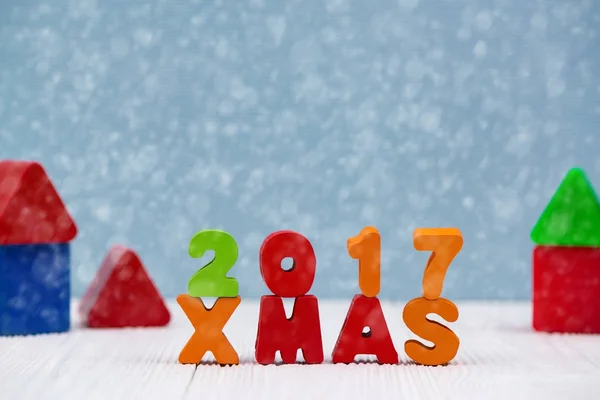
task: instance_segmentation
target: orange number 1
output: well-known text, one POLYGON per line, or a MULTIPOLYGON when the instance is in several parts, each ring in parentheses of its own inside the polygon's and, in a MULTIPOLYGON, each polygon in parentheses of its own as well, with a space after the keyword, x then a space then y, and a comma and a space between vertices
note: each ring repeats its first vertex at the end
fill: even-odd
POLYGON ((359 263, 359 286, 363 295, 367 297, 375 297, 379 294, 380 288, 380 252, 381 242, 379 233, 377 229, 373 227, 365 227, 358 236, 348 239, 347 244, 348 253, 353 259, 357 259, 359 263))

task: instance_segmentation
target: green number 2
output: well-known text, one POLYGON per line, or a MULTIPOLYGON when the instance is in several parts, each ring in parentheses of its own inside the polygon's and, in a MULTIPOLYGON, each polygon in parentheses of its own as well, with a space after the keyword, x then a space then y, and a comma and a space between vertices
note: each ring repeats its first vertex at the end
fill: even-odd
POLYGON ((200 258, 204 255, 206 251, 213 250, 215 254, 213 260, 193 274, 188 283, 188 292, 190 296, 197 297, 238 297, 239 289, 238 281, 234 278, 225 276, 234 265, 238 257, 238 246, 235 240, 229 233, 219 230, 211 229, 198 232, 191 240, 189 246, 189 255, 193 258, 200 258))

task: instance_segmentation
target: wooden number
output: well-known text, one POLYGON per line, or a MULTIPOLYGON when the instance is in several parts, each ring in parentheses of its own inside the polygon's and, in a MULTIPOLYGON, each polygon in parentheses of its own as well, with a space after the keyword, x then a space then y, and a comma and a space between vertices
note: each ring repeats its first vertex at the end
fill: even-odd
POLYGON ((427 346, 416 340, 409 340, 405 342, 405 352, 412 360, 423 365, 443 365, 448 363, 456 356, 460 343, 459 339, 454 332, 447 327, 435 321, 429 320, 427 314, 437 314, 449 322, 454 322, 458 319, 459 313, 455 304, 448 300, 443 298, 439 298, 435 300, 429 300, 421 297, 412 300, 406 304, 403 313, 403 319, 407 327, 416 335, 435 344, 431 347, 427 346))
POLYGON ((374 227, 365 227, 358 236, 348 239, 347 244, 348 253, 353 259, 357 259, 359 264, 359 286, 363 295, 367 297, 374 297, 378 295, 380 290, 380 252, 381 242, 378 230, 374 227))
POLYGON ((264 282, 274 295, 282 297, 293 298, 305 295, 310 289, 314 281, 316 270, 316 258, 314 250, 308 239, 300 234, 292 231, 279 231, 271 234, 264 241, 260 250, 260 270, 264 282), (293 258, 293 267, 287 271, 282 268, 281 264, 284 258, 293 258))
POLYGON ((200 258, 204 255, 206 251, 213 250, 215 253, 213 260, 196 272, 190 279, 188 283, 188 292, 190 296, 197 297, 234 297, 238 296, 239 290, 239 284, 235 278, 226 276, 229 271, 234 265, 238 257, 238 247, 236 242, 232 236, 226 232, 219 230, 212 229, 198 232, 191 240, 189 246, 189 255, 194 258, 200 258))
POLYGON ((461 250, 463 243, 463 238, 461 232, 456 228, 419 228, 414 231, 413 238, 414 248, 419 251, 431 251, 432 253, 428 261, 424 272, 423 283, 423 295, 426 299, 435 300, 441 296, 444 281, 447 270, 449 266, 455 257, 461 250))

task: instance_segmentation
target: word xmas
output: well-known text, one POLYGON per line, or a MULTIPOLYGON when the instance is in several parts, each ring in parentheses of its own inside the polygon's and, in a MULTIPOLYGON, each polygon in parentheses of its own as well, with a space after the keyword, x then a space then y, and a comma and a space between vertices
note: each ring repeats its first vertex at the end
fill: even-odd
MULTIPOLYGON (((293 231, 279 231, 267 236, 260 249, 260 269, 263 280, 273 295, 261 296, 258 329, 255 345, 255 359, 262 365, 274 364, 277 350, 285 364, 296 363, 297 349, 302 350, 304 361, 309 364, 321 364, 324 359, 317 297, 308 294, 314 281, 316 269, 316 257, 312 246, 307 238, 293 231), (291 319, 286 317, 282 298, 295 298, 291 319), (284 258, 293 258, 293 267, 287 271, 280 264, 284 258)), ((214 250, 215 256, 213 260, 194 274, 188 283, 188 294, 179 295, 177 301, 195 328, 195 332, 181 352, 178 361, 184 364, 199 364, 207 351, 211 351, 219 364, 239 365, 238 354, 223 333, 223 328, 241 302, 237 279, 225 276, 237 260, 238 248, 232 236, 220 230, 205 230, 196 234, 190 242, 189 255, 199 259, 207 250, 214 250), (210 310, 205 305, 200 297, 218 297, 210 310)), ((446 272, 452 261, 462 248, 463 237, 457 228, 419 228, 414 231, 413 238, 415 250, 432 252, 425 268, 422 287, 423 296, 407 303, 403 311, 403 319, 407 327, 417 336, 434 344, 431 348, 416 340, 406 340, 404 348, 407 355, 417 363, 425 365, 441 365, 449 363, 456 355, 459 347, 459 339, 451 329, 427 318, 427 314, 436 314, 449 322, 455 322, 459 315, 456 305, 450 301, 440 297, 446 272)), ((360 294, 354 295, 332 354, 332 363, 352 363, 357 355, 374 355, 380 364, 395 364, 399 362, 398 354, 393 344, 378 297, 380 290, 380 235, 375 227, 365 227, 358 236, 348 239, 347 246, 349 256, 358 261, 360 294)))

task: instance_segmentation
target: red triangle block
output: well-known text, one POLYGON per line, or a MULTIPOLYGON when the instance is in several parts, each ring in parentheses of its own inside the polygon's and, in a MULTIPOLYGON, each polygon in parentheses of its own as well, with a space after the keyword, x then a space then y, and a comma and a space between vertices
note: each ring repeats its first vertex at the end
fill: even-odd
POLYGON ((158 290, 143 265, 139 257, 133 250, 117 245, 110 249, 95 277, 83 296, 79 309, 80 318, 86 326, 93 328, 152 327, 165 326, 170 322, 170 314, 158 290))
POLYGON ((48 244, 57 243, 67 243, 74 239, 77 233, 77 228, 63 202, 42 166, 38 162, 0 160, 0 245, 48 244))

